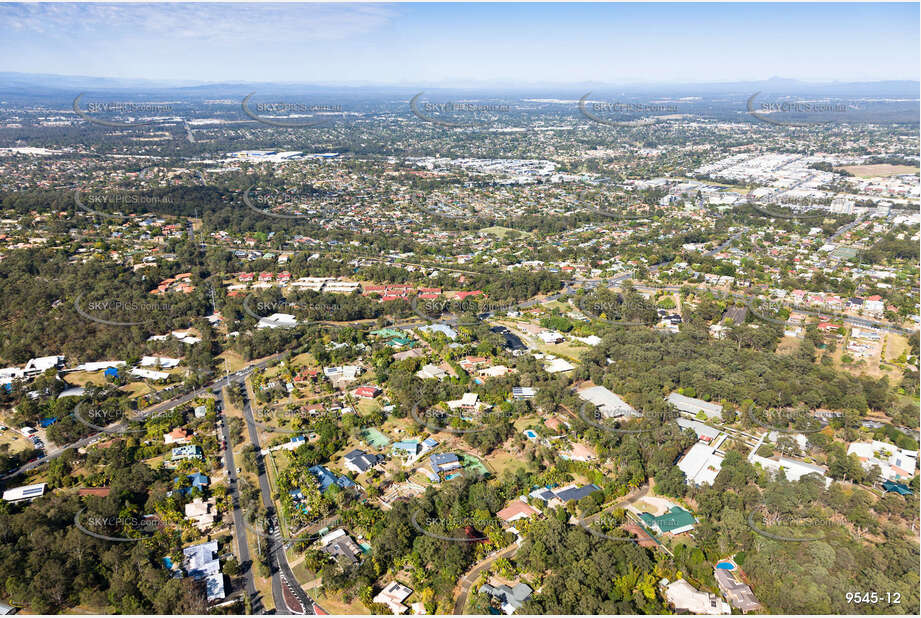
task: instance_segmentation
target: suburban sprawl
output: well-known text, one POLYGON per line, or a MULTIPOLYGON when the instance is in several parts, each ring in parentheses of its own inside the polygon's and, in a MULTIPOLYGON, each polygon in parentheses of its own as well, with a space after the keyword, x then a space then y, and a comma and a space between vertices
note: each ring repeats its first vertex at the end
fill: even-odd
POLYGON ((919 614, 919 176, 917 98, 850 97, 849 112, 817 117, 751 113, 750 95, 630 94, 631 112, 610 110, 615 95, 425 91, 342 92, 323 88, 257 94, 233 85, 130 92, 3 90, 0 105, 0 613, 241 614, 919 614), (887 601, 854 603, 854 591, 875 591, 887 601), (290 116, 256 100, 297 107, 290 116))

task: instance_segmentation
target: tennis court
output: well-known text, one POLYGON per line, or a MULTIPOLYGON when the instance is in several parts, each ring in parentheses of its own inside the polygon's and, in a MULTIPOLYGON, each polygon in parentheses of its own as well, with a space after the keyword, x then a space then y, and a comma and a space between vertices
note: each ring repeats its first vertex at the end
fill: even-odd
POLYGON ((377 449, 381 449, 390 444, 390 440, 382 432, 375 428, 364 428, 361 434, 363 440, 370 446, 377 449))

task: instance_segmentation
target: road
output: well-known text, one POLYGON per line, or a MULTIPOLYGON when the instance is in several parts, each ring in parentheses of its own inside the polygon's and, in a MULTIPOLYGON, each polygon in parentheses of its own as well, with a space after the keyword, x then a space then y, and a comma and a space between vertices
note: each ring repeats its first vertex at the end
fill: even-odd
MULTIPOLYGON (((249 366, 233 374, 223 376, 207 385, 184 395, 165 401, 150 407, 130 419, 134 422, 143 421, 149 418, 169 411, 211 391, 222 388, 231 382, 247 375, 257 368, 264 368, 279 358, 282 354, 275 354, 249 366)), ((58 457, 68 450, 81 448, 106 438, 105 434, 122 435, 127 427, 127 422, 123 420, 110 424, 101 431, 63 446, 53 448, 43 456, 12 471, 1 478, 8 479, 29 471, 58 457)))
MULTIPOLYGON (((513 544, 489 555, 473 566, 461 579, 458 583, 460 590, 455 596, 454 615, 462 615, 469 596, 471 586, 475 583, 480 573, 498 559, 504 557, 512 557, 521 546, 517 543, 513 544)), ((649 489, 648 485, 643 485, 624 496, 619 500, 600 511, 579 521, 579 526, 588 527, 604 513, 632 501, 645 496, 649 489)))
MULTIPOLYGON (((298 583, 290 567, 284 550, 280 527, 275 525, 270 535, 264 536, 266 543, 265 554, 270 562, 272 585, 272 591, 277 613, 284 614, 314 614, 314 601, 304 591, 298 583)), ((268 514, 275 514, 275 508, 267 473, 257 428, 249 398, 244 388, 243 416, 248 428, 250 440, 257 453, 258 479, 262 500, 268 514)))
POLYGON ((578 525, 588 528, 602 516, 601 515, 614 509, 623 507, 626 504, 646 496, 649 490, 648 484, 644 484, 630 492, 615 502, 595 513, 579 520, 578 525))
POLYGON ((459 581, 460 591, 456 598, 453 615, 461 615, 466 605, 471 587, 483 570, 488 567, 496 560, 502 557, 511 557, 516 553, 520 546, 516 542, 486 557, 482 560, 474 565, 459 581))
MULTIPOLYGON (((252 559, 250 555, 243 515, 240 505, 232 443, 228 425, 225 421, 222 413, 221 421, 222 435, 227 447, 224 451, 224 465, 227 472, 229 488, 233 506, 232 516, 238 551, 238 558, 245 581, 245 593, 251 601, 252 614, 261 614, 264 610, 261 599, 257 596, 252 569, 252 559)), ((215 392, 221 403, 221 411, 226 410, 226 404, 223 394, 223 388, 216 388, 215 392)))

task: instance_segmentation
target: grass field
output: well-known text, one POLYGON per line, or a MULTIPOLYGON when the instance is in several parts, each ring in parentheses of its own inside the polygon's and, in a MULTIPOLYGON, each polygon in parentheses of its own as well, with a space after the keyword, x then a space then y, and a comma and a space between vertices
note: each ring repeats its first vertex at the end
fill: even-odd
POLYGON ((0 432, 0 445, 4 444, 8 445, 9 453, 15 453, 23 451, 31 447, 31 443, 25 438, 19 434, 13 428, 9 428, 0 432))
POLYGON ((318 604, 326 611, 331 614, 346 615, 368 615, 371 613, 359 599, 353 599, 350 603, 346 603, 340 599, 334 599, 324 595, 319 595, 313 597, 318 604))
POLYGON ((488 459, 490 464, 494 469, 498 478, 507 470, 515 470, 528 467, 525 461, 518 457, 512 455, 508 453, 495 451, 488 459))
MULTIPOLYGON (((234 372, 244 367, 246 363, 242 357, 237 353, 228 349, 218 356, 221 361, 221 365, 223 365, 223 361, 225 358, 230 368, 230 372, 234 372)), ((220 371, 224 370, 223 366, 219 366, 220 371)))

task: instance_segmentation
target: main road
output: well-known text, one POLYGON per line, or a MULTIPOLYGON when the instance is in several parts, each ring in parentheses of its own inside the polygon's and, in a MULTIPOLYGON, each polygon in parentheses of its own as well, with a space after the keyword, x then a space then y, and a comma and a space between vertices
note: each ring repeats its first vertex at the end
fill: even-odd
MULTIPOLYGON (((314 614, 315 602, 304 591, 298 583, 288 562, 279 525, 274 525, 269 535, 262 535, 266 542, 265 554, 268 558, 271 575, 273 596, 277 613, 314 614)), ((256 424, 251 405, 246 389, 243 389, 243 415, 248 429, 250 440, 257 454, 257 468, 261 497, 267 513, 271 515, 275 513, 275 508, 261 445, 256 424)))
POLYGON ((105 438, 102 434, 120 435, 125 433, 128 427, 128 422, 140 422, 152 417, 165 413, 211 391, 219 390, 234 381, 244 378, 257 368, 262 369, 278 359, 282 354, 275 354, 250 365, 234 373, 223 376, 204 386, 185 394, 152 406, 127 421, 123 420, 111 424, 105 427, 99 427, 97 432, 68 444, 47 451, 45 455, 6 474, 2 478, 7 479, 29 471, 49 461, 58 457, 68 450, 83 447, 105 438))
POLYGON ((245 593, 251 602, 251 613, 260 615, 264 610, 261 599, 257 595, 252 569, 252 560, 250 555, 248 541, 239 498, 238 482, 233 452, 233 445, 228 425, 224 419, 223 412, 226 408, 223 392, 223 388, 215 388, 214 391, 221 403, 222 414, 220 418, 223 440, 227 446, 224 450, 224 461, 233 508, 232 515, 238 551, 238 557, 245 581, 245 593))

